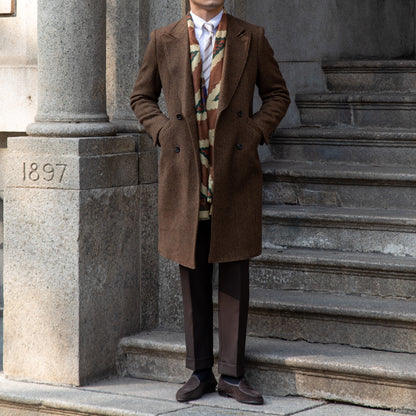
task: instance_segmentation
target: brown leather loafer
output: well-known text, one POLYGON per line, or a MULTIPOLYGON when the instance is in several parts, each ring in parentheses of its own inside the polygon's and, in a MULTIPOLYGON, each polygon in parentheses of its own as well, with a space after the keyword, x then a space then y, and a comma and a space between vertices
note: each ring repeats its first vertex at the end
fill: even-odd
POLYGON ((207 393, 215 392, 217 383, 213 374, 210 379, 206 381, 200 381, 196 375, 192 375, 188 381, 177 391, 176 396, 176 400, 180 402, 185 402, 198 399, 207 393))
POLYGON ((220 376, 218 387, 218 393, 222 396, 231 397, 239 402, 247 404, 259 405, 264 404, 264 401, 262 395, 251 387, 245 378, 242 378, 238 385, 228 383, 220 376))

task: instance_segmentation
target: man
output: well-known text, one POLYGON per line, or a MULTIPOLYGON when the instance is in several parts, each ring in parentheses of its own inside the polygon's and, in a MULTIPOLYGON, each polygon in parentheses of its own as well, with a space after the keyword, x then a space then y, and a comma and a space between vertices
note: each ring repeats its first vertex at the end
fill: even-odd
POLYGON ((190 379, 177 393, 176 398, 181 402, 197 399, 206 393, 215 391, 217 383, 212 371, 213 362, 212 341, 213 336, 212 263, 219 263, 219 348, 218 368, 221 375, 218 385, 219 394, 232 397, 241 402, 255 404, 264 403, 261 394, 252 389, 244 377, 244 356, 249 296, 249 258, 261 254, 262 206, 262 171, 257 150, 258 144, 269 143, 269 138, 285 114, 290 101, 287 89, 262 28, 234 18, 223 10, 224 0, 190 0, 191 13, 178 22, 153 32, 131 98, 131 106, 139 120, 161 150, 159 170, 159 252, 179 264, 183 295, 186 350, 186 366, 194 371, 190 379), (257 84, 262 102, 262 108, 253 115, 252 106, 254 89, 257 84), (168 118, 161 111, 158 102, 162 88, 167 106, 168 118))

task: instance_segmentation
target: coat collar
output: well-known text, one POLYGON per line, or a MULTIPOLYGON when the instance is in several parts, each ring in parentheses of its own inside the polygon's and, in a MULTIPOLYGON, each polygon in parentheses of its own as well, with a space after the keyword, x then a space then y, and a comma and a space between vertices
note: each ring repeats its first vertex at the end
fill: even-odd
POLYGON ((250 33, 241 25, 240 21, 236 19, 232 16, 228 14, 228 20, 227 37, 224 58, 223 76, 221 88, 221 95, 218 110, 220 114, 223 110, 227 108, 236 90, 246 65, 251 39, 250 33))
MULTIPOLYGON (((182 104, 182 108, 185 115, 190 116, 195 113, 192 79, 189 51, 189 43, 187 23, 187 15, 175 24, 171 25, 168 31, 164 32, 164 46, 171 78, 175 80, 179 99, 182 104)), ((228 14, 228 20, 227 37, 224 58, 224 64, 221 96, 218 109, 219 113, 227 108, 234 94, 243 73, 247 59, 250 45, 251 37, 239 20, 228 14)))
POLYGON ((187 116, 195 115, 195 108, 193 91, 191 67, 190 61, 188 28, 187 27, 187 15, 170 28, 170 30, 164 33, 164 41, 165 54, 167 58, 168 67, 170 78, 175 84, 175 88, 177 92, 179 100, 182 104, 182 111, 187 116))

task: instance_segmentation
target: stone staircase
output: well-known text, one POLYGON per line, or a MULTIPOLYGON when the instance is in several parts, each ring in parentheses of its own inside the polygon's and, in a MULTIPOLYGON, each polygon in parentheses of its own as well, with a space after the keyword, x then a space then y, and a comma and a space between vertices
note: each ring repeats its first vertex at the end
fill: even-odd
MULTIPOLYGON (((347 402, 369 406, 416 411, 416 129, 416 96, 412 89, 416 87, 416 61, 354 61, 325 63, 323 68, 327 76, 328 92, 320 94, 301 94, 296 97, 304 126, 292 129, 280 129, 271 144, 275 161, 264 163, 264 211, 263 254, 251 262, 251 298, 247 345, 247 374, 251 382, 266 395, 294 395, 347 402)), ((183 333, 163 327, 163 316, 160 329, 121 339, 118 360, 121 375, 169 381, 183 381, 190 375, 184 368, 185 345, 183 333)))

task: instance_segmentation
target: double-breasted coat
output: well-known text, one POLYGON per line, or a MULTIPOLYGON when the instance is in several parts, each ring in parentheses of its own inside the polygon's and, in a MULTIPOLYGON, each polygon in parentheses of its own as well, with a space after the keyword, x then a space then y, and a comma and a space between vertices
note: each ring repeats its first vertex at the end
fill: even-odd
MULTIPOLYGON (((270 136, 285 114, 290 101, 286 86, 273 55, 273 51, 265 37, 263 28, 248 23, 228 15, 228 25, 214 149, 214 191, 211 222, 211 237, 209 261, 215 263, 243 260, 260 254, 262 246, 262 171, 257 148, 260 143, 268 143, 270 136), (261 109, 253 115, 252 104, 256 84, 262 101, 261 109)), ((195 251, 198 223, 201 175, 198 137, 186 17, 177 22, 153 32, 131 97, 131 106, 137 117, 154 141, 155 145, 160 145, 158 210, 159 220, 159 250, 162 255, 186 267, 195 268, 195 251), (167 106, 168 117, 161 112, 158 103, 162 88, 167 106)))

